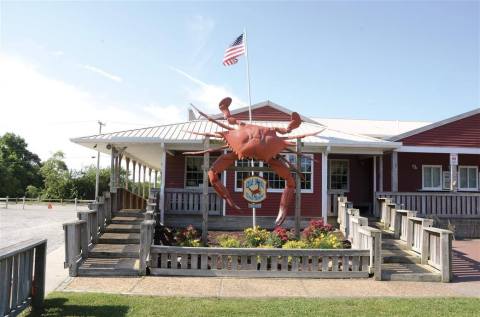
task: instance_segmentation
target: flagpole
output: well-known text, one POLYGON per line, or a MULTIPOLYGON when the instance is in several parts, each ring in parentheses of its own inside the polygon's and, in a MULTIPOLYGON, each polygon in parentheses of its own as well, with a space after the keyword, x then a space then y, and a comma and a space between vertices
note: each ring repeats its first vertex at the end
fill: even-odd
MULTIPOLYGON (((248 98, 249 121, 249 123, 252 123, 251 99, 251 89, 250 80, 249 61, 248 52, 247 33, 246 28, 245 26, 244 31, 245 54, 246 66, 247 88, 248 98)), ((252 208, 252 217, 253 227, 257 226, 256 225, 256 208, 252 208)), ((252 159, 250 163, 251 163, 252 169, 254 166, 254 160, 252 159)), ((254 172, 252 171, 251 175, 254 175, 254 172)))

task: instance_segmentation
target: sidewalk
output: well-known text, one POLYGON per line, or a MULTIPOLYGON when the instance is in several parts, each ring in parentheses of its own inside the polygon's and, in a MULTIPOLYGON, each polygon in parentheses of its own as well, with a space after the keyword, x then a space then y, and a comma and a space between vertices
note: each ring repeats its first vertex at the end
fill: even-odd
POLYGON ((253 279, 241 278, 226 278, 172 277, 149 277, 117 278, 79 277, 71 279, 60 286, 57 291, 88 292, 98 292, 137 295, 172 296, 185 297, 241 297, 245 298, 292 297, 316 297, 321 298, 354 297, 480 297, 480 281, 459 283, 441 283, 378 281, 371 279, 340 279, 336 280, 330 279, 273 279, 257 278, 253 279))

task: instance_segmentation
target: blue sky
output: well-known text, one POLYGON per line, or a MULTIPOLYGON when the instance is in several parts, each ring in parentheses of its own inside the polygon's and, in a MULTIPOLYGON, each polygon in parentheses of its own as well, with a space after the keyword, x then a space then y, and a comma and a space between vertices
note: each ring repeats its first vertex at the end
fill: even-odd
POLYGON ((226 68, 220 63, 226 46, 247 27, 252 81, 252 99, 254 103, 268 99, 309 116, 434 121, 478 107, 480 103, 480 23, 480 4, 476 1, 425 1, 421 2, 373 1, 342 1, 320 2, 236 2, 230 3, 208 2, 87 2, 0 2, 0 54, 19 65, 27 65, 32 74, 87 96, 86 107, 94 103, 87 118, 78 113, 82 105, 65 99, 54 101, 65 105, 60 114, 52 114, 48 99, 37 107, 44 107, 49 114, 44 119, 44 123, 61 126, 67 135, 95 130, 96 110, 117 109, 124 116, 104 119, 117 120, 117 124, 106 125, 110 129, 159 123, 185 117, 186 108, 191 101, 212 112, 219 95, 226 93, 233 95, 239 103, 247 101, 244 59, 236 65, 226 68), (62 122, 72 122, 68 129, 62 122))

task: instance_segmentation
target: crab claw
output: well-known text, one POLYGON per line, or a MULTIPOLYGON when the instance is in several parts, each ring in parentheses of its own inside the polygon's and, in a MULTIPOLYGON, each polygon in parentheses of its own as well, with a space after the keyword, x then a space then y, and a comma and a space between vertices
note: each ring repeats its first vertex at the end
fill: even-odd
POLYGON ((301 117, 300 116, 297 112, 292 112, 291 115, 291 120, 287 128, 288 130, 289 131, 290 131, 297 128, 301 125, 302 121, 301 117))

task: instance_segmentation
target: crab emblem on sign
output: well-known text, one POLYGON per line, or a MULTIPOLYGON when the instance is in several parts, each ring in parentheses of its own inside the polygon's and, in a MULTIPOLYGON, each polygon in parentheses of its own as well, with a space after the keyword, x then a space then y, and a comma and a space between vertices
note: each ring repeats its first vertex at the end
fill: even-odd
POLYGON ((245 200, 252 204, 252 208, 259 208, 261 207, 260 203, 266 199, 267 186, 267 182, 264 178, 257 176, 251 176, 243 180, 243 196, 245 200))

